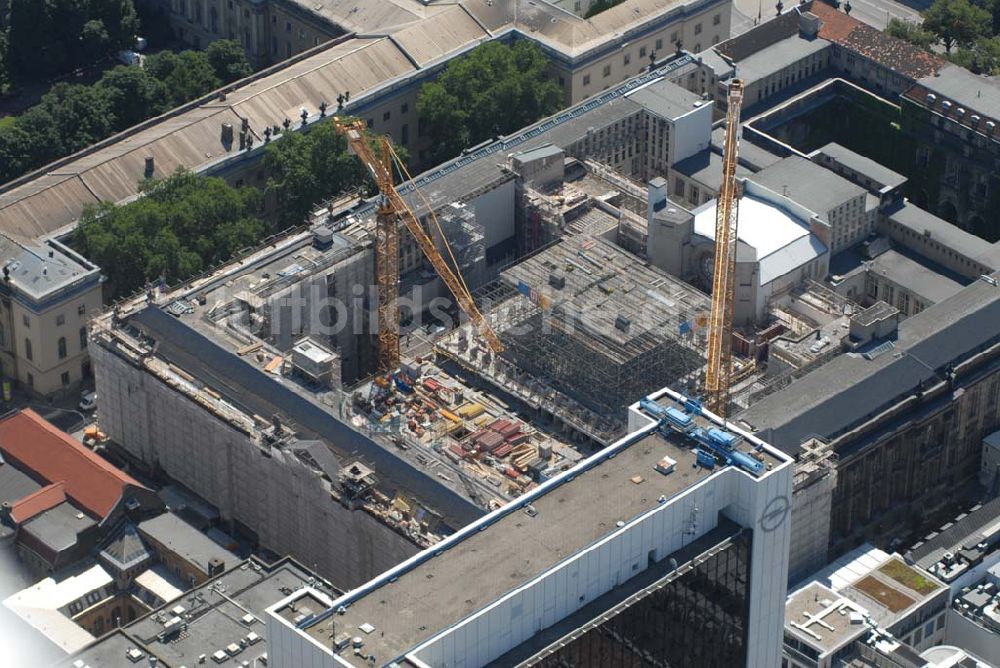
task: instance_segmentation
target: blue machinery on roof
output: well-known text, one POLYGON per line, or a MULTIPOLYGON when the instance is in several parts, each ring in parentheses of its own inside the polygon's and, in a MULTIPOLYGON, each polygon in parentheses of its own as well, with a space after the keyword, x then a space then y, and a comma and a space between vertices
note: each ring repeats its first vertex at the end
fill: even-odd
MULTIPOLYGON (((688 437, 696 443, 697 449, 696 463, 707 468, 713 468, 718 463, 733 465, 756 475, 763 473, 765 468, 764 463, 751 454, 735 449, 741 440, 740 436, 731 432, 713 427, 706 429, 696 426, 693 416, 701 414, 701 404, 696 400, 686 399, 683 404, 683 410, 673 407, 665 407, 648 398, 641 398, 640 408, 659 422, 659 431, 664 432, 673 431, 688 437)), ((755 446, 755 452, 760 450, 760 446, 755 446)))

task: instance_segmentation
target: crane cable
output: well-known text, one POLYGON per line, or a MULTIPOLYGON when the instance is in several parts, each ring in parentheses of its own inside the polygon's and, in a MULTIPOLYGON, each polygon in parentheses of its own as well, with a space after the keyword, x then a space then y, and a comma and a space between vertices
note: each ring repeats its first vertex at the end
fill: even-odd
MULTIPOLYGON (((472 300, 472 295, 468 288, 456 259, 446 236, 441 228, 436 215, 430 203, 414 182, 414 191, 423 202, 427 208, 430 217, 442 240, 454 267, 454 272, 467 296, 472 300)), ((412 177, 399 157, 394 148, 391 144, 385 143, 395 161, 397 167, 409 182, 413 182, 412 177)), ((412 211, 409 212, 413 215, 412 211)))

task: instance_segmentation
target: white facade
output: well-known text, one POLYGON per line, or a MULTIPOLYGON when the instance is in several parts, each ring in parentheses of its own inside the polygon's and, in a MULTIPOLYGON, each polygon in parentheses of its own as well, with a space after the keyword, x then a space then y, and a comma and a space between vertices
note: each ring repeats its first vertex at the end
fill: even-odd
MULTIPOLYGON (((753 530, 747 666, 776 666, 780 661, 790 537, 791 460, 767 446, 768 453, 781 463, 757 478, 735 467, 724 468, 621 525, 587 548, 580 550, 456 624, 437 632, 405 655, 415 665, 462 667, 482 666, 494 660, 645 569, 649 553, 659 560, 701 537, 715 527, 719 513, 753 530), (698 508, 692 532, 691 508, 698 508)), ((269 661, 274 668, 347 666, 351 664, 288 623, 275 612, 302 594, 294 594, 267 610, 269 661)), ((368 584, 334 602, 332 608, 348 603, 390 582, 422 561, 490 525, 495 517, 487 516, 368 584)), ((607 457, 607 452, 654 432, 657 425, 633 404, 629 416, 630 434, 593 458, 607 457)), ((518 507, 574 476, 578 468, 563 473, 517 501, 518 507)), ((729 425, 751 443, 762 444, 757 438, 729 425)), ((680 396, 667 390, 653 394, 653 398, 680 396)), ((379 657, 378 665, 386 664, 395 657, 379 657)))

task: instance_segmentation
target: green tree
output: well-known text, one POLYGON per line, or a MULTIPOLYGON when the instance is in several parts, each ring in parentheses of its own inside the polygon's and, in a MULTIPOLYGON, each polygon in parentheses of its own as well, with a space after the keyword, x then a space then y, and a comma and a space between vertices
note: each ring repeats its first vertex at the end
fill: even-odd
POLYGON ((75 241, 82 253, 100 265, 109 278, 110 286, 115 296, 129 295, 139 289, 148 281, 163 279, 170 284, 185 279, 205 268, 227 260, 238 250, 253 245, 274 230, 255 215, 261 204, 261 194, 250 187, 233 188, 220 178, 199 176, 185 171, 180 171, 167 179, 145 181, 139 188, 145 195, 127 205, 117 206, 106 202, 86 209, 75 233, 75 241))
POLYGON ((558 110, 564 101, 563 90, 547 76, 547 61, 537 44, 521 40, 510 46, 495 41, 478 46, 467 56, 451 60, 439 79, 423 86, 418 96, 417 109, 434 146, 433 156, 437 161, 456 156, 462 149, 498 135, 514 131, 558 110))
POLYGON ((929 50, 937 39, 936 35, 926 30, 919 24, 901 19, 897 18, 892 18, 885 30, 886 33, 892 36, 903 40, 925 49, 929 50))
POLYGON ((76 69, 90 64, 110 51, 132 47, 139 25, 132 0, 10 0, 9 17, 9 61, 12 74, 23 80, 36 80, 76 69))
POLYGON ((164 83, 150 76, 144 68, 125 66, 119 66, 105 72, 97 85, 105 89, 111 98, 116 119, 114 130, 120 131, 139 123, 150 117, 158 115, 168 109, 168 93, 164 83))
POLYGON ((40 107, 46 111, 54 124, 54 135, 59 138, 60 149, 57 156, 72 153, 88 146, 111 134, 115 126, 115 114, 112 98, 108 91, 98 86, 58 83, 42 96, 40 107))
POLYGON ((0 30, 0 97, 7 95, 11 88, 11 80, 8 55, 8 33, 4 30, 0 30))
POLYGON ((935 35, 949 54, 954 46, 969 46, 978 38, 989 35, 993 17, 987 10, 972 4, 967 0, 937 0, 923 13, 924 19, 923 28, 935 35))
POLYGON ((146 71, 165 85, 170 105, 177 106, 202 96, 219 87, 222 83, 209 62, 206 53, 187 50, 177 54, 165 51, 147 56, 145 63, 146 71))
POLYGON ((247 61, 245 51, 242 45, 237 40, 216 40, 210 44, 206 50, 206 54, 208 61, 218 78, 225 84, 248 76, 252 73, 252 69, 247 61))
POLYGON ((108 52, 111 43, 111 39, 106 27, 100 19, 87 21, 83 26, 81 33, 81 47, 85 60, 89 62, 93 62, 99 59, 108 52))
POLYGON ((589 8, 585 14, 585 18, 589 18, 620 4, 624 1, 622 0, 596 0, 589 8))
POLYGON ((36 150, 33 142, 33 138, 20 123, 16 122, 6 123, 0 128, 0 183, 13 179, 29 170, 34 164, 34 154, 36 150))
POLYGON ((974 44, 967 48, 961 48, 950 56, 951 61, 976 73, 993 76, 1000 75, 1000 37, 979 38, 974 44))
POLYGON ((331 123, 323 123, 305 132, 287 132, 269 144, 264 157, 264 166, 269 175, 267 187, 277 198, 280 226, 284 228, 302 224, 315 207, 324 200, 362 184, 367 176, 367 171, 356 157, 348 154, 346 140, 337 134, 331 123))

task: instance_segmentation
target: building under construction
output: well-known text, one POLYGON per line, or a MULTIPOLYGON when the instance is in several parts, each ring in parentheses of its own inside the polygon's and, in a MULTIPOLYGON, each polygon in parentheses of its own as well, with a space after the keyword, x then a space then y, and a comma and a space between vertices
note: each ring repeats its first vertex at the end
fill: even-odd
POLYGON ((624 429, 625 407, 656 385, 696 386, 703 363, 704 340, 693 324, 711 308, 707 296, 655 269, 601 236, 572 235, 502 272, 500 281, 485 299, 495 305, 489 317, 507 349, 499 356, 489 355, 464 328, 439 342, 438 351, 459 361, 462 365, 516 395, 532 397, 531 405, 573 424, 579 432, 604 443, 624 429))

